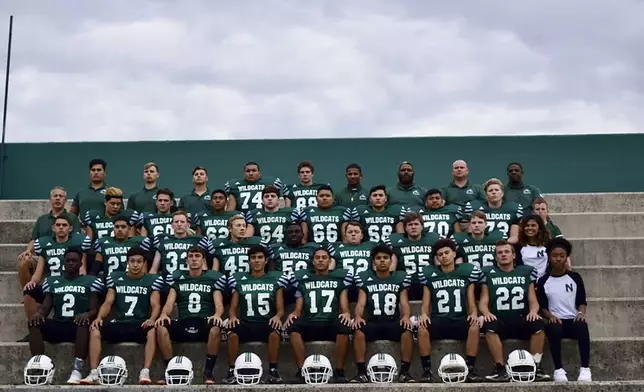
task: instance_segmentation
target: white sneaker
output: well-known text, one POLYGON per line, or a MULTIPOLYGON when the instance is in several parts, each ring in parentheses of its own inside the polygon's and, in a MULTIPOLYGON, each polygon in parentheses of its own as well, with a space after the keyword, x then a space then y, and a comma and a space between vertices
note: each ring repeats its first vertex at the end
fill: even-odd
POLYGON ((592 381, 592 377, 590 368, 587 368, 581 367, 577 381, 586 382, 590 382, 592 381))
POLYGON ((82 374, 77 370, 73 370, 69 378, 66 383, 69 384, 75 385, 79 384, 82 378, 82 374))
POLYGON ((98 384, 99 380, 97 369, 92 369, 87 377, 78 381, 82 385, 91 385, 98 384))
POLYGON ((568 380, 567 376, 566 375, 566 371, 562 368, 556 370, 555 369, 553 378, 555 382, 567 382, 568 380))
POLYGON ((145 368, 141 370, 139 376, 139 384, 142 385, 147 385, 151 384, 150 372, 149 369, 145 368))

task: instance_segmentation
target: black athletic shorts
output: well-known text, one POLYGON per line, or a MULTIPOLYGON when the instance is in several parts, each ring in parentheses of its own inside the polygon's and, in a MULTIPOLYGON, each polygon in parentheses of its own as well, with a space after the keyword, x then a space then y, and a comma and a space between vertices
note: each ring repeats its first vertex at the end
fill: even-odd
POLYGON ((497 318, 497 320, 490 322, 485 322, 483 326, 483 332, 497 333, 500 339, 510 339, 529 340, 533 334, 546 329, 543 320, 531 321, 527 321, 525 316, 516 316, 512 317, 497 318))
POLYGON ((231 333, 237 334, 241 343, 252 342, 267 342, 270 334, 274 332, 279 335, 280 331, 275 330, 269 325, 268 321, 264 323, 254 323, 242 322, 232 329, 231 333))
POLYGON ((213 326, 206 318, 193 318, 192 319, 174 320, 172 322, 167 328, 172 341, 179 342, 207 342, 210 331, 213 326))
POLYGON ((140 323, 112 322, 104 322, 101 331, 102 338, 106 343, 111 344, 126 342, 131 342, 143 344, 146 343, 147 337, 147 333, 150 328, 144 329, 140 323))
POLYGON ((77 330, 81 328, 88 329, 90 325, 79 326, 72 322, 64 322, 51 319, 47 319, 39 325, 40 330, 44 341, 51 343, 60 343, 69 342, 74 343, 76 340, 76 336, 77 330))
POLYGON ((359 329, 365 334, 366 341, 370 342, 378 340, 393 341, 400 341, 401 335, 405 332, 412 332, 401 326, 399 320, 382 320, 384 321, 372 320, 374 321, 369 321, 359 329))
POLYGON ((320 322, 310 321, 300 318, 295 321, 294 324, 289 327, 288 334, 295 333, 300 333, 304 342, 317 341, 336 341, 337 335, 349 335, 351 332, 351 328, 341 323, 339 319, 329 322, 320 322))
POLYGON ((37 286, 30 290, 25 290, 23 291, 23 295, 27 295, 33 298, 37 303, 42 304, 44 301, 46 295, 45 294, 42 290, 42 285, 37 285, 37 286))
POLYGON ((451 339, 461 341, 467 340, 470 324, 467 320, 463 320, 440 318, 432 318, 430 326, 430 340, 440 340, 451 339))

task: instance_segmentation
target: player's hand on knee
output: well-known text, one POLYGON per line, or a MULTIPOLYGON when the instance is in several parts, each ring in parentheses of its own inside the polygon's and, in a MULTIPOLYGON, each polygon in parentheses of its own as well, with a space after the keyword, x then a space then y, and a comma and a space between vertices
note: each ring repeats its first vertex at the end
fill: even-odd
POLYGON ((576 323, 577 322, 581 322, 586 323, 587 321, 584 313, 582 312, 578 312, 575 318, 576 323))
POLYGON ((470 324, 470 326, 478 325, 479 321, 478 320, 478 316, 476 312, 474 312, 469 315, 468 314, 467 320, 470 324))
POLYGON ((155 321, 154 321, 150 319, 146 319, 141 325, 142 328, 151 328, 155 327, 155 321))
POLYGON ((427 314, 425 313, 424 313, 420 315, 419 320, 419 326, 425 328, 425 329, 429 329, 429 327, 431 324, 431 320, 427 314))
POLYGON ((353 329, 358 329, 365 325, 366 323, 366 322, 362 317, 356 316, 353 321, 353 329))
POLYGON ((280 330, 282 327, 282 322, 279 316, 276 315, 269 320, 269 326, 276 330, 280 330))
POLYGON ((494 314, 490 313, 488 314, 483 316, 485 322, 492 322, 497 320, 496 316, 494 314))
MULTIPOLYGON (((171 324, 171 320, 166 314, 162 314, 154 323, 154 326, 157 327, 162 326, 166 326, 171 324)), ((144 325, 141 326, 145 327, 144 325)))
POLYGON ((536 321, 542 318, 536 313, 532 312, 531 312, 526 316, 526 320, 531 322, 536 321))
POLYGON ((86 313, 82 313, 75 317, 74 322, 75 324, 80 326, 83 325, 89 325, 91 321, 90 320, 90 315, 87 311, 86 313))
POLYGON ((404 328, 408 330, 412 330, 412 324, 410 319, 409 316, 403 316, 400 321, 400 325, 404 328))
POLYGON ((345 312, 347 313, 340 313, 338 317, 341 323, 346 326, 351 327, 351 316, 349 312, 345 312))
POLYGON ((284 327, 287 328, 291 326, 297 319, 298 318, 296 314, 293 312, 288 315, 286 320, 284 324, 284 327))
POLYGON ((37 285, 37 282, 33 280, 31 280, 25 285, 24 290, 30 290, 34 289, 37 285))
POLYGON ((29 321, 29 326, 37 327, 38 326, 42 323, 43 323, 45 319, 43 315, 40 313, 38 312, 31 316, 31 317, 29 321))
POLYGON ((552 324, 562 324, 561 320, 555 316, 553 315, 552 317, 548 319, 548 322, 552 324))
POLYGON ((96 318, 91 324, 90 329, 92 330, 96 330, 101 329, 99 328, 103 326, 103 320, 99 318, 96 318))
POLYGON ((231 329, 235 327, 240 324, 240 320, 235 316, 230 316, 228 320, 228 328, 231 329))
POLYGON ((21 260, 26 260, 32 257, 32 253, 27 250, 24 251, 18 255, 18 260, 23 261, 21 260))
POLYGON ((214 315, 209 317, 208 317, 207 321, 214 326, 217 327, 221 328, 223 324, 223 320, 218 316, 214 315))

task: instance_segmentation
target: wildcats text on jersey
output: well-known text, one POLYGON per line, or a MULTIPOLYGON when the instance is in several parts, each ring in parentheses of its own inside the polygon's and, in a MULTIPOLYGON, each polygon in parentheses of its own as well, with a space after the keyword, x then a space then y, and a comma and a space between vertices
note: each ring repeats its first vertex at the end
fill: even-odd
POLYGON ((396 223, 396 219, 394 217, 384 216, 369 216, 364 218, 364 220, 367 225, 376 224, 388 224, 392 225, 396 223))
POLYGON ((180 284, 179 285, 179 290, 183 292, 197 292, 210 293, 212 290, 212 285, 195 283, 182 283, 180 284))
POLYGON ((66 248, 54 248, 50 249, 47 249, 45 252, 47 257, 60 256, 64 256, 67 250, 66 248))
POLYGON ((86 292, 86 287, 84 286, 62 286, 60 287, 54 287, 53 292, 55 293, 53 294, 68 293, 76 293, 85 294, 86 292))
POLYGON ((364 250, 351 249, 347 250, 342 250, 338 252, 340 254, 340 258, 342 259, 352 257, 361 257, 370 258, 371 254, 371 250, 364 250))
POLYGON ((274 289, 274 284, 268 283, 250 283, 246 284, 241 284, 241 290, 245 292, 260 291, 267 291, 272 292, 274 289))
POLYGON ((118 294, 132 294, 147 295, 148 291, 148 287, 134 286, 116 286, 115 289, 118 294))
POLYGON ((168 243, 163 243, 163 247, 165 251, 180 250, 184 250, 186 251, 194 245, 190 243, 175 242, 172 242, 168 243))
POLYGON ((431 254, 432 250, 432 247, 428 245, 411 245, 409 246, 403 246, 399 248, 401 253, 404 254, 415 254, 424 253, 431 254))
POLYGON ((280 257, 283 259, 288 260, 298 260, 309 261, 311 256, 310 253, 306 252, 288 251, 290 252, 286 252, 280 253, 280 257))
POLYGON ((127 254, 127 253, 131 247, 132 246, 119 246, 115 247, 106 247, 103 251, 107 256, 114 255, 122 255, 127 254))
POLYGON ((467 245, 463 246, 463 250, 468 254, 478 252, 487 252, 494 253, 496 248, 496 245, 474 244, 476 245, 467 245))
POLYGON ((396 292, 400 291, 400 285, 398 284, 382 283, 378 283, 374 284, 369 284, 366 286, 368 291, 371 292, 396 292))
POLYGON ((511 215, 507 213, 503 213, 485 212, 486 218, 489 222, 490 220, 497 221, 508 221, 512 219, 511 215))
POLYGON ((439 213, 433 214, 429 213, 425 213, 422 215, 424 223, 425 222, 430 221, 448 221, 452 218, 449 214, 439 213))
POLYGON ((240 185, 236 185, 238 190, 241 192, 256 191, 261 191, 265 188, 265 184, 250 184, 246 185, 238 184, 240 185))
POLYGON ((170 224, 172 223, 173 217, 172 215, 168 215, 170 216, 166 216, 151 218, 149 220, 151 226, 165 225, 170 224))
POLYGON ((289 222, 286 216, 279 216, 269 215, 267 216, 261 215, 255 217, 256 221, 256 223, 260 225, 267 224, 276 223, 281 224, 285 224, 289 222))
POLYGON ((466 287, 466 281, 462 279, 442 279, 444 280, 433 281, 431 282, 433 289, 437 289, 455 287, 459 287, 461 288, 466 287))
POLYGON ((96 230, 112 230, 114 225, 115 224, 111 221, 105 221, 101 222, 96 222, 95 224, 96 230))
POLYGON ((317 196, 318 191, 317 189, 305 188, 297 188, 291 191, 292 195, 296 198, 300 197, 313 196, 317 196))
POLYGON ((526 284, 526 278, 523 276, 505 276, 501 277, 494 277, 490 279, 494 285, 522 285, 526 284))
POLYGON ((239 255, 246 255, 248 252, 249 247, 243 246, 244 247, 225 248, 221 248, 219 249, 222 255, 226 256, 239 255))
POLYGON ((313 223, 339 223, 341 219, 339 216, 325 215, 314 215, 309 217, 310 221, 313 223))
POLYGON ((335 289, 339 287, 339 282, 334 280, 332 281, 326 280, 322 280, 324 281, 310 281, 304 282, 304 286, 306 290, 321 289, 335 289))

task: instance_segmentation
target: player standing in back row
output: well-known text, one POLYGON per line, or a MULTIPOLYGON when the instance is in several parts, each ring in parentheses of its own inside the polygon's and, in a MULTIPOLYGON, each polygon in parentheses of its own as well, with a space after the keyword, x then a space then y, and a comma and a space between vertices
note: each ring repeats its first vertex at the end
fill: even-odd
POLYGON ((244 167, 244 179, 240 180, 231 180, 225 183, 224 189, 228 195, 227 211, 236 210, 245 213, 250 210, 255 209, 259 209, 263 207, 262 192, 265 186, 270 185, 274 185, 281 193, 282 187, 282 183, 279 178, 271 179, 263 178, 259 164, 255 162, 247 162, 244 167))
POLYGON ((308 207, 313 207, 317 206, 317 192, 320 186, 325 185, 320 183, 313 183, 314 169, 312 162, 308 161, 303 161, 297 165, 298 176, 300 183, 287 186, 284 191, 285 203, 285 207, 292 207, 295 209, 302 209, 308 207))
POLYGON ((345 227, 348 221, 357 220, 350 209, 340 206, 334 206, 334 196, 332 188, 327 185, 323 185, 318 190, 317 199, 318 203, 318 207, 308 207, 300 212, 300 221, 304 222, 305 233, 307 233, 304 241, 313 242, 325 245, 332 242, 343 241, 344 237, 345 227))

